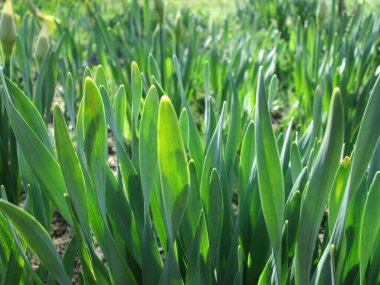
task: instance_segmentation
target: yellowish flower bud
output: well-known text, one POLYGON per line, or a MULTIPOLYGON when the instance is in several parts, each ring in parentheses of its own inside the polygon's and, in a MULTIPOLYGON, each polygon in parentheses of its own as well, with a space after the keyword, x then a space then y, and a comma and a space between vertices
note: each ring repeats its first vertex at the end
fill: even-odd
POLYGON ((12 56, 16 40, 16 28, 14 19, 13 14, 13 8, 11 0, 7 0, 4 5, 0 21, 0 41, 2 46, 3 54, 6 60, 10 60, 11 56, 12 56))
POLYGON ((351 161, 350 157, 346 156, 345 156, 342 161, 341 164, 345 167, 349 166, 351 161))
POLYGON ((48 24, 45 22, 43 25, 43 26, 38 37, 37 43, 35 51, 35 58, 39 66, 41 64, 49 50, 50 44, 49 45, 48 34, 48 24))

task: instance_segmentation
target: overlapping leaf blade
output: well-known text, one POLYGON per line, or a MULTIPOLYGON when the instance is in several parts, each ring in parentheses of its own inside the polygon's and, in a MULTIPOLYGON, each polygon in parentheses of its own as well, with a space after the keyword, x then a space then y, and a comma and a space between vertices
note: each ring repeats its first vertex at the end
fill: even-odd
POLYGON ((301 211, 298 231, 295 256, 295 276, 296 284, 305 284, 309 282, 310 278, 311 265, 314 248, 326 202, 330 191, 333 185, 334 180, 339 164, 344 135, 343 118, 343 110, 341 97, 339 91, 334 93, 331 104, 328 124, 325 132, 322 144, 315 162, 311 171, 309 184, 307 190, 304 192, 301 207, 301 211))
POLYGON ((261 203, 266 224, 271 244, 278 280, 281 280, 281 251, 282 229, 284 218, 285 195, 284 190, 284 185, 278 149, 272 128, 265 89, 262 66, 259 70, 259 75, 256 98, 256 127, 255 131, 256 141, 257 168, 261 203))
POLYGON ((376 244, 376 240, 378 240, 380 232, 380 212, 378 209, 378 203, 380 200, 380 172, 377 172, 368 193, 364 208, 361 224, 360 235, 359 256, 360 264, 360 284, 366 284, 366 271, 370 259, 373 254, 376 244))
POLYGON ((28 98, 11 82, 5 78, 1 71, 2 85, 1 95, 5 103, 10 120, 13 129, 18 143, 27 161, 33 172, 41 184, 46 193, 65 219, 70 223, 71 219, 68 209, 63 196, 66 191, 66 188, 60 167, 55 159, 52 155, 52 148, 48 138, 47 132, 41 117, 28 98), (15 98, 16 105, 14 104, 10 94, 15 98), (42 161, 45 163, 36 164, 35 161, 42 161))
POLYGON ((39 258, 44 266, 48 269, 49 273, 59 282, 62 284, 71 284, 71 280, 67 275, 62 264, 61 260, 49 235, 46 231, 31 215, 17 207, 3 200, 0 200, 0 210, 7 216, 22 238, 26 241, 28 245, 39 258))
POLYGON ((58 106, 55 106, 54 115, 54 130, 57 152, 62 172, 69 195, 72 197, 73 202, 73 206, 83 229, 86 235, 89 235, 89 230, 88 226, 89 224, 85 184, 83 175, 78 158, 72 145, 68 130, 62 114, 58 106))

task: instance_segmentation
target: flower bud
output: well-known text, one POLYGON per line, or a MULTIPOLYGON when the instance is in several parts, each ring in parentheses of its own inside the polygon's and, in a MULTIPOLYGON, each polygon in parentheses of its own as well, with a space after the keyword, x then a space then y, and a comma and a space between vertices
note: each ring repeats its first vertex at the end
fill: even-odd
POLYGON ((341 164, 343 167, 347 167, 349 166, 351 161, 350 157, 346 156, 345 156, 342 161, 341 164))
POLYGON ((41 64, 49 50, 50 44, 49 45, 48 34, 48 24, 45 22, 43 25, 43 26, 38 37, 35 52, 35 58, 37 62, 38 65, 42 65, 41 64))
POLYGON ((323 27, 328 18, 329 10, 327 2, 324 0, 320 0, 322 1, 319 1, 316 13, 317 23, 318 27, 323 27))
POLYGON ((158 15, 160 24, 164 23, 163 22, 165 9, 165 5, 164 0, 155 0, 154 5, 155 3, 155 9, 158 15))
POLYGON ((7 0, 4 5, 0 21, 0 39, 4 56, 6 60, 10 60, 11 56, 12 56, 16 40, 16 28, 14 19, 13 14, 13 9, 11 0, 7 0))

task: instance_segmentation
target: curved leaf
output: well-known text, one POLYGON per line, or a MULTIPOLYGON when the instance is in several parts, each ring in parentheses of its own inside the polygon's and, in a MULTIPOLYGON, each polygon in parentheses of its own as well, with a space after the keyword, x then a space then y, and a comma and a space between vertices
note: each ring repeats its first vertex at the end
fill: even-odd
POLYGON ((140 172, 142 192, 143 192, 145 208, 149 209, 151 191, 153 190, 155 173, 157 168, 157 125, 159 101, 156 88, 153 85, 149 90, 145 101, 142 113, 140 129, 139 150, 140 148, 140 172))
POLYGON ((72 284, 70 279, 66 273, 61 260, 55 247, 49 235, 43 227, 38 222, 34 217, 17 207, 3 200, 0 200, 0 209, 7 217, 9 219, 20 235, 26 242, 31 249, 38 257, 43 265, 56 280, 61 284, 71 285, 72 284))
POLYGON ((311 171, 308 188, 303 194, 298 232, 297 236, 295 258, 295 280, 298 285, 309 283, 314 248, 323 214, 328 197, 333 185, 334 179, 340 163, 340 159, 344 136, 344 119, 342 101, 339 90, 335 90, 332 99, 329 118, 321 147, 315 162, 311 171))
POLYGON ((161 98, 159 107, 158 124, 158 155, 159 167, 162 189, 162 194, 167 226, 169 233, 169 239, 173 242, 184 213, 187 201, 189 188, 189 171, 184 147, 176 114, 173 106, 169 99, 166 95, 161 98))
POLYGON ((284 219, 284 212, 285 198, 283 176, 281 167, 279 154, 274 134, 272 129, 271 118, 269 112, 265 90, 262 67, 260 66, 256 98, 256 143, 257 167, 259 186, 261 204, 266 224, 273 253, 277 275, 277 279, 281 281, 281 252, 282 230, 284 219))

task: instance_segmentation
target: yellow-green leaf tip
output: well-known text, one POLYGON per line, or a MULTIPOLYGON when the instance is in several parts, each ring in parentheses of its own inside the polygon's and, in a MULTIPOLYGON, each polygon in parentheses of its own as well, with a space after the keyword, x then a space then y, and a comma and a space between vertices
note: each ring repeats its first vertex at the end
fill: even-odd
POLYGON ((139 73, 140 73, 137 63, 134 61, 132 63, 132 69, 139 73))
POLYGON ((333 95, 340 95, 341 93, 341 91, 339 87, 335 87, 333 91, 333 95))
POLYGON ((87 76, 85 79, 85 93, 89 92, 87 91, 93 91, 91 90, 97 89, 97 87, 94 81, 91 77, 87 76))
POLYGON ((60 111, 60 108, 58 104, 56 102, 54 105, 54 112, 60 111))
POLYGON ((335 249, 335 245, 333 244, 331 244, 330 247, 330 252, 333 253, 334 253, 335 249))
POLYGON ((171 101, 167 95, 163 95, 161 99, 161 103, 164 104, 171 104, 171 101))

